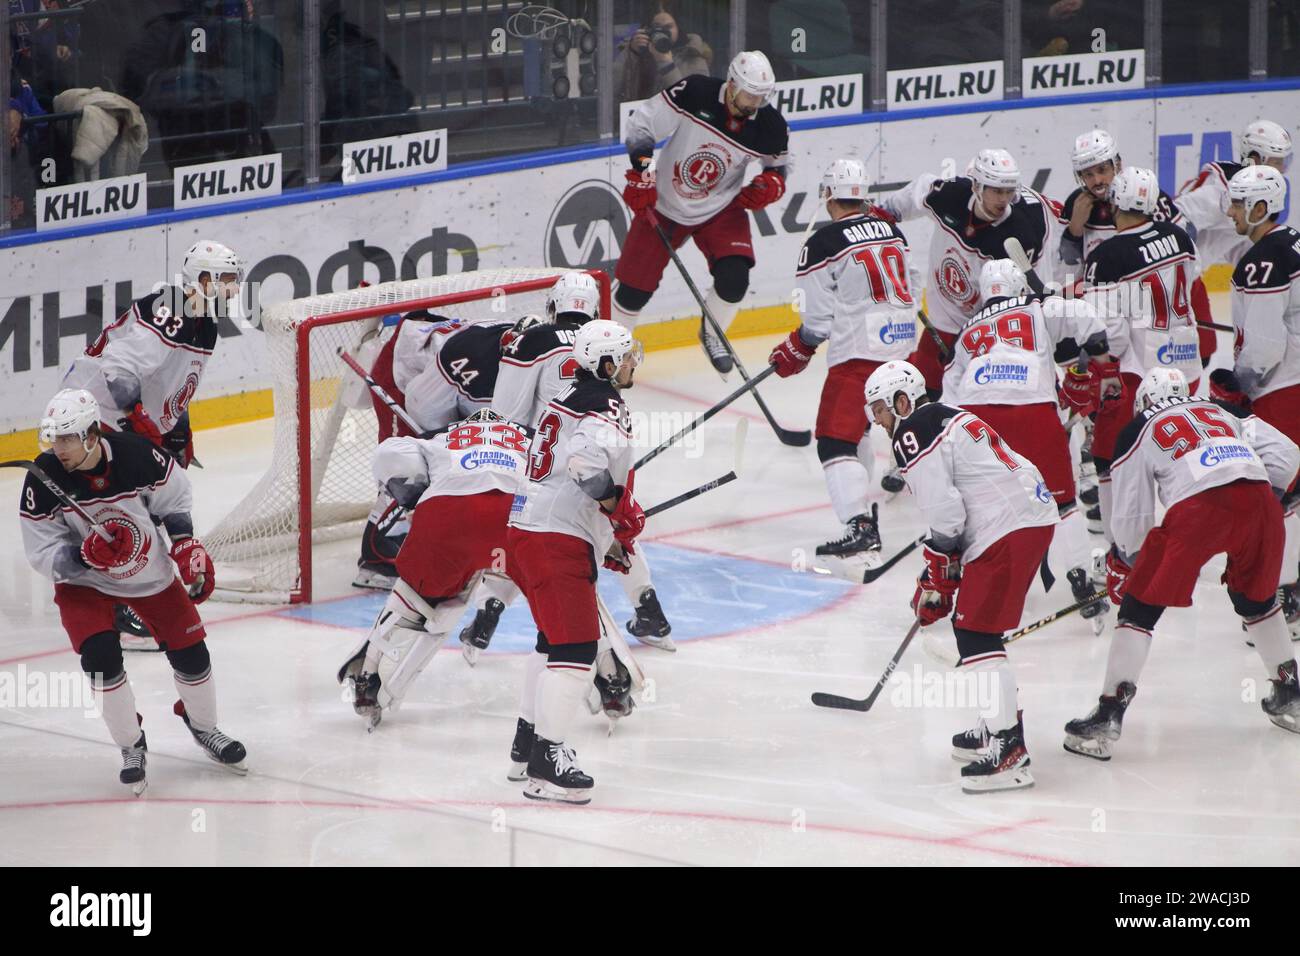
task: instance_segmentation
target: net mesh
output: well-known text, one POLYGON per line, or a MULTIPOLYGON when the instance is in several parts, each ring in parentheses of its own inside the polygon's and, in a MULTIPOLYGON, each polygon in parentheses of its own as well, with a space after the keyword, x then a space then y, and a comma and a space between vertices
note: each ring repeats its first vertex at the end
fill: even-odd
POLYGON ((359 536, 377 493, 369 466, 377 443, 378 424, 366 385, 344 364, 339 352, 346 349, 368 367, 366 344, 382 334, 385 318, 423 307, 434 313, 471 322, 512 320, 527 313, 544 313, 546 290, 522 291, 516 285, 535 280, 554 281, 564 270, 536 269, 502 269, 396 282, 294 300, 264 309, 262 315, 274 401, 274 444, 270 467, 251 492, 202 538, 217 567, 218 599, 275 602, 311 600, 302 561, 310 561, 310 548, 300 548, 305 533, 300 520, 300 502, 305 495, 311 501, 310 544, 359 536), (299 399, 305 393, 307 397, 311 468, 305 476, 299 438, 299 399), (305 349, 306 371, 300 368, 300 348, 305 349))

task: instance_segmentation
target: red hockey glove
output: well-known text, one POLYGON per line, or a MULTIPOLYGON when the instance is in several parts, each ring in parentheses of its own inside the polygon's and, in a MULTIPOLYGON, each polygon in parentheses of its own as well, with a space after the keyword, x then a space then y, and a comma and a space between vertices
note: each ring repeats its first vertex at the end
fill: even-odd
POLYGON ((743 208, 754 210, 762 208, 777 201, 783 196, 786 186, 784 178, 779 174, 769 170, 759 174, 739 192, 736 202, 743 208))
POLYGON ((622 574, 629 574, 631 563, 627 553, 616 541, 604 557, 603 568, 622 574))
POLYGON ((1251 400, 1241 390, 1240 385, 1234 373, 1230 369, 1220 368, 1213 371, 1209 377, 1209 394, 1212 399, 1216 399, 1246 409, 1250 408, 1251 400))
POLYGON ((124 418, 119 420, 119 425, 124 429, 143 436, 155 445, 161 447, 163 442, 161 433, 158 427, 144 409, 141 403, 137 402, 124 418))
POLYGON ((1100 381, 1089 367, 1082 371, 1074 365, 1066 368, 1061 387, 1062 396, 1070 409, 1080 416, 1085 416, 1096 410, 1099 403, 1100 381))
POLYGON ((627 182, 623 191, 623 197, 630 210, 636 215, 655 206, 657 199, 657 190, 654 174, 650 172, 643 172, 630 168, 626 173, 627 182))
POLYGON ((195 604, 201 604, 210 596, 215 587, 215 573, 213 563, 203 546, 193 537, 184 537, 173 543, 170 553, 179 570, 182 580, 195 604))
POLYGON ((775 365, 778 376, 783 378, 792 376, 804 370, 815 353, 816 345, 808 345, 801 337, 798 328, 790 333, 788 337, 776 346, 769 355, 769 364, 775 365))
POLYGON ((117 523, 109 523, 102 526, 113 536, 111 541, 104 540, 99 534, 92 531, 82 542, 80 550, 81 559, 88 567, 101 571, 106 571, 126 564, 131 560, 134 549, 134 539, 129 529, 124 525, 117 523))
POLYGON ((926 544, 923 553, 926 565, 918 580, 911 604, 912 608, 924 627, 946 618, 952 613, 960 580, 960 554, 947 554, 937 550, 926 544))
POLYGON ((1089 365, 1089 372, 1095 379, 1094 387, 1098 394, 1098 407, 1108 404, 1117 399, 1122 399, 1124 395, 1123 381, 1120 375, 1118 360, 1102 360, 1093 358, 1089 365))
POLYGON ((898 221, 891 212, 880 206, 873 204, 869 204, 867 213, 870 217, 883 220, 892 224, 898 221))
POLYGON ((1132 569, 1119 555, 1113 547, 1106 555, 1107 587, 1108 596, 1117 608, 1121 604, 1127 585, 1127 579, 1132 569))
POLYGON ((636 553, 632 543, 644 528, 646 519, 644 511, 633 496, 635 474, 634 470, 629 470, 626 487, 617 487, 617 504, 613 512, 606 514, 614 530, 615 538, 629 555, 636 553))

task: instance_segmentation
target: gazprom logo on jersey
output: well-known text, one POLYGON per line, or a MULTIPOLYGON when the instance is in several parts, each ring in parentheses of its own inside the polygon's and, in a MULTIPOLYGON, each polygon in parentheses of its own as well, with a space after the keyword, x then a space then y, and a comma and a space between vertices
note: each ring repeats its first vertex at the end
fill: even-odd
POLYGON ((1156 354, 1158 362, 1163 365, 1180 364, 1199 360, 1200 356, 1198 343, 1167 343, 1159 348, 1156 354))
POLYGON ((1200 462, 1203 466, 1212 467, 1222 463, 1245 460, 1253 460, 1255 456, 1250 447, 1242 444, 1227 444, 1213 446, 1205 450, 1200 457, 1200 462))
POLYGON ((565 193, 553 210, 544 237, 544 262, 549 267, 556 268, 612 270, 620 256, 628 231, 627 211, 619 193, 607 182, 600 180, 586 180, 576 184, 565 193))
POLYGON ((473 449, 462 456, 459 463, 463 470, 472 471, 484 468, 514 472, 518 470, 517 459, 509 453, 487 449, 473 449))
POLYGON ((1006 384, 1022 385, 1027 384, 1029 376, 1029 366, 1022 363, 994 363, 990 362, 977 369, 974 375, 974 382, 979 385, 1006 384))
POLYGON ((916 335, 916 321, 887 321, 880 331, 879 336, 882 343, 888 345, 898 342, 910 342, 914 340, 916 335))

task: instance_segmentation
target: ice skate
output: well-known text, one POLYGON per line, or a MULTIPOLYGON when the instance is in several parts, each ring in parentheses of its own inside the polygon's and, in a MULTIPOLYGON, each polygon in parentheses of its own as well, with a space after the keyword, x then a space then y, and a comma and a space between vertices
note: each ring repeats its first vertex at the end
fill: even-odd
POLYGON ((699 339, 710 362, 717 372, 725 378, 734 369, 734 360, 725 343, 714 331, 710 322, 702 317, 699 335, 699 339))
POLYGON ((528 778, 528 768, 536 737, 534 724, 527 722, 521 716, 517 721, 516 733, 511 748, 511 765, 507 775, 508 780, 514 782, 522 782, 528 778))
POLYGON ((123 603, 114 606, 114 626, 119 631, 121 648, 125 651, 158 653, 162 650, 143 621, 133 609, 123 603))
POLYGON ((963 791, 967 793, 980 793, 1031 787, 1035 783, 1029 770, 1030 760, 1024 742, 1022 721, 1018 721, 1015 726, 989 735, 987 748, 981 751, 976 759, 962 767, 960 772, 963 791))
POLYGON ((1261 701, 1261 707, 1275 725, 1290 732, 1300 734, 1300 685, 1297 681, 1297 665, 1294 659, 1279 667, 1277 679, 1271 678, 1272 691, 1269 696, 1261 701))
MULTIPOLYGON (((1084 605, 1080 610, 1080 616, 1089 621, 1095 635, 1100 635, 1105 627, 1106 613, 1111 606, 1104 596, 1098 596, 1094 602, 1084 605)), ((1067 571, 1067 576, 1075 601, 1081 601, 1089 598, 1098 593, 1089 580, 1088 571, 1081 567, 1067 571)))
POLYGON ((670 636, 671 626, 665 616, 654 588, 647 588, 642 594, 635 610, 635 618, 626 622, 626 628, 640 643, 670 652, 676 652, 676 647, 670 636))
POLYGON ((977 761, 988 748, 990 740, 990 734, 982 718, 975 727, 952 736, 952 755, 953 759, 966 763, 977 761))
POLYGON ((842 536, 818 546, 815 551, 816 556, 852 557, 875 558, 875 567, 881 563, 881 542, 878 526, 878 505, 873 503, 869 514, 856 515, 850 519, 842 536))
POLYGON ((124 765, 119 774, 119 779, 122 784, 131 787, 133 795, 140 796, 147 788, 146 768, 147 760, 147 744, 145 735, 142 730, 140 737, 132 747, 120 749, 124 765))
POLYGON ((590 803, 594 784, 593 779, 578 767, 575 753, 572 748, 538 737, 535 741, 526 771, 528 781, 523 791, 524 796, 534 800, 567 803, 582 805, 590 803))
POLYGON ((1136 692, 1135 685, 1129 682, 1121 682, 1114 697, 1100 696, 1098 705, 1088 717, 1069 721, 1066 725, 1065 749, 1070 752, 1104 761, 1111 759, 1110 745, 1121 737, 1123 715, 1136 692))
POLYGON ((896 466, 890 469, 881 479, 881 488, 885 491, 891 494, 896 494, 902 491, 906 486, 905 480, 902 478, 901 469, 896 466))
POLYGON ((460 632, 459 638, 462 648, 462 654, 466 662, 472 667, 476 664, 481 651, 488 647, 497 627, 499 619, 505 608, 505 603, 496 598, 489 598, 476 613, 473 621, 460 632))
POLYGON ((191 733, 196 743, 208 757, 225 769, 240 775, 247 774, 247 768, 244 763, 246 752, 244 745, 223 733, 215 727, 207 731, 200 731, 193 727, 185 710, 183 702, 178 700, 173 710, 183 721, 191 733))

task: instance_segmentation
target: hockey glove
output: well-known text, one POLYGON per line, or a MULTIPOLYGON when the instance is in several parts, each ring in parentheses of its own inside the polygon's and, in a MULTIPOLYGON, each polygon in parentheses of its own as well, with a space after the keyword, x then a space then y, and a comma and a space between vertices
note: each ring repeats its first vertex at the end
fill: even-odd
POLYGON ((1117 608, 1122 601, 1127 587, 1127 580, 1132 570, 1131 566, 1120 556, 1114 547, 1106 555, 1107 591, 1110 599, 1117 608))
POLYGON ((1072 412, 1080 416, 1085 416, 1096 410, 1099 402, 1100 381, 1090 368, 1081 369, 1076 366, 1070 366, 1066 368, 1061 387, 1062 396, 1072 412))
POLYGON ((97 533, 93 532, 86 537, 81 544, 80 555, 82 562, 90 568, 101 571, 105 571, 125 565, 131 560, 134 550, 134 539, 128 527, 118 523, 110 523, 102 526, 112 535, 112 541, 106 541, 97 533))
POLYGON ((173 429, 161 437, 161 445, 183 468, 188 469, 194 457, 193 439, 188 416, 188 412, 184 412, 173 429))
POLYGON ((1234 372, 1224 368, 1219 368, 1210 373, 1209 380, 1209 394, 1211 398, 1248 410, 1252 401, 1242 390, 1234 372))
POLYGON ((632 211, 634 216, 654 207, 657 200, 657 190, 654 173, 649 171, 643 172, 630 168, 626 173, 626 184, 623 191, 623 198, 628 207, 632 211))
POLYGON ((776 346, 769 355, 769 364, 775 365, 778 376, 783 378, 792 376, 804 370, 815 353, 816 346, 807 344, 796 329, 790 333, 788 337, 776 346))
POLYGON ((616 540, 629 555, 636 553, 633 544, 635 539, 644 529, 646 518, 644 511, 632 495, 635 479, 635 471, 629 470, 626 487, 616 487, 617 501, 615 509, 607 515, 613 528, 616 540))
POLYGON ((179 570, 182 581, 195 604, 201 604, 210 596, 215 587, 215 571, 210 557, 200 543, 194 537, 185 537, 174 541, 170 553, 179 570))
POLYGON ((124 418, 119 420, 118 424, 124 430, 133 432, 146 438, 156 446, 162 447, 163 442, 162 435, 157 425, 143 408, 141 403, 137 402, 124 418))
POLYGON ((1124 390, 1123 381, 1120 374, 1118 361, 1093 359, 1089 365, 1089 372, 1095 379, 1094 387, 1098 396, 1098 407, 1111 403, 1119 398, 1123 405, 1124 390))
POLYGON ((625 575, 629 573, 631 564, 628 554, 616 541, 604 557, 603 568, 625 575))
POLYGON ((924 627, 946 618, 952 613, 960 580, 960 553, 948 554, 933 548, 928 542, 922 550, 926 565, 918 580, 911 606, 924 627))
POLYGON ((786 187, 785 180, 780 174, 769 170, 759 174, 739 192, 736 202, 743 208, 753 210, 759 209, 778 201, 784 194, 786 187))

